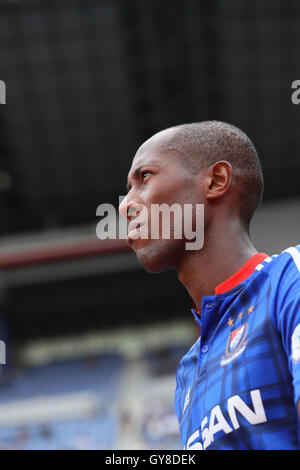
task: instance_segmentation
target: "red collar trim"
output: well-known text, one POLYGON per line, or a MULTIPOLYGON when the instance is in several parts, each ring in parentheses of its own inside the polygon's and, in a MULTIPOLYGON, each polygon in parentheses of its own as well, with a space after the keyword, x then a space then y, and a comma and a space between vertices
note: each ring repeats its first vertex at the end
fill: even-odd
POLYGON ((258 264, 259 264, 269 256, 264 253, 257 253, 251 257, 242 267, 229 278, 215 288, 215 294, 222 294, 232 289, 245 280, 252 274, 258 264))

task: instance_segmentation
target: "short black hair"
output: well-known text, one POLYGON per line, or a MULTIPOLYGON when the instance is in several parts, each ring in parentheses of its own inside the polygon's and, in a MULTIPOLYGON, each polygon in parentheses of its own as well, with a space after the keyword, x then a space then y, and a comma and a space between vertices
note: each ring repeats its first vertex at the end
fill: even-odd
POLYGON ((262 169, 257 152, 250 138, 241 130, 234 125, 219 121, 203 121, 173 126, 170 139, 162 144, 162 148, 167 151, 174 150, 178 153, 184 165, 194 174, 198 173, 203 168, 208 167, 221 160, 227 161, 231 164, 233 171, 233 182, 236 183, 240 194, 240 212, 241 218, 248 231, 250 222, 254 213, 260 205, 262 200, 264 185, 262 169))

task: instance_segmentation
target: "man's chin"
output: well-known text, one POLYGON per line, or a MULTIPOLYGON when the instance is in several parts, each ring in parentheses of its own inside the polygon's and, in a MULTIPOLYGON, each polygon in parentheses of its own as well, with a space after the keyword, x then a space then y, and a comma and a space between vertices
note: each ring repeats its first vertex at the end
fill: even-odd
POLYGON ((143 266, 145 270, 151 273, 162 273, 174 267, 171 261, 170 251, 167 248, 164 243, 159 243, 155 242, 145 246, 135 248, 135 252, 139 263, 143 266))

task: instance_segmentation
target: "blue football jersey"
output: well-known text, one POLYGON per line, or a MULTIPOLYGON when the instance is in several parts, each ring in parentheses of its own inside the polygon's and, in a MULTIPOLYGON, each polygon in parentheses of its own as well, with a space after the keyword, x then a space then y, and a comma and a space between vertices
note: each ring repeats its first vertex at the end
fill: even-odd
MULTIPOLYGON (((246 279, 224 292, 202 298, 201 319, 198 311, 192 310, 196 320, 201 326, 201 336, 181 360, 177 372, 177 385, 175 395, 175 405, 179 423, 182 445, 183 449, 216 449, 231 450, 254 449, 260 450, 283 449, 300 449, 300 428, 296 405, 300 395, 300 245, 288 249, 277 255, 266 257, 257 265, 258 253, 247 264, 256 261, 255 265, 246 279)), ((233 278, 236 282, 245 271, 243 267, 233 278)))

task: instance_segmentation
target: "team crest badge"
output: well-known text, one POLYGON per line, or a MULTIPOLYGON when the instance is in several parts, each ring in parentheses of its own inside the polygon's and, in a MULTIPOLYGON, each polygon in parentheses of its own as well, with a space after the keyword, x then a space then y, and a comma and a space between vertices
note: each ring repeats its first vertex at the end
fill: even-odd
POLYGON ((229 363, 243 352, 246 346, 247 340, 248 326, 247 322, 241 326, 230 332, 227 341, 225 353, 222 357, 220 365, 223 366, 229 363))

